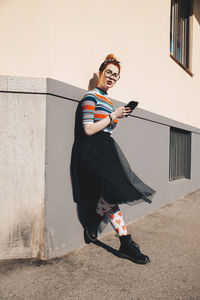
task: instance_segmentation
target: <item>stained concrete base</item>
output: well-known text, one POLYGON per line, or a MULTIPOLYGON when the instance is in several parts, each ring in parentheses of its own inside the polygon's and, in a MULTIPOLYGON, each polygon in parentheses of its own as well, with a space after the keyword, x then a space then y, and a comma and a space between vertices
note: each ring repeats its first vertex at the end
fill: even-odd
POLYGON ((53 259, 46 262, 41 262, 34 260, 18 260, 0 262, 0 299, 13 299, 17 300, 28 299, 38 299, 58 300, 77 299, 86 300, 90 299, 101 300, 105 299, 154 300, 160 299, 169 300, 175 299, 190 300, 200 299, 200 257, 199 253, 200 245, 200 190, 193 193, 166 206, 144 217, 139 218, 128 226, 128 230, 140 245, 143 252, 149 255, 151 262, 146 265, 139 265, 118 257, 119 240, 111 233, 95 244, 86 245, 61 258, 53 259))

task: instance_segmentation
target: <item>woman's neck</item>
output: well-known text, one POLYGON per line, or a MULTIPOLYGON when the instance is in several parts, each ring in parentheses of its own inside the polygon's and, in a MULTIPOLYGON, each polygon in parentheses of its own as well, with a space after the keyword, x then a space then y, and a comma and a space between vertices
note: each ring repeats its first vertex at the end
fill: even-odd
POLYGON ((97 85, 97 87, 95 87, 102 91, 106 94, 107 94, 108 89, 103 88, 97 85))

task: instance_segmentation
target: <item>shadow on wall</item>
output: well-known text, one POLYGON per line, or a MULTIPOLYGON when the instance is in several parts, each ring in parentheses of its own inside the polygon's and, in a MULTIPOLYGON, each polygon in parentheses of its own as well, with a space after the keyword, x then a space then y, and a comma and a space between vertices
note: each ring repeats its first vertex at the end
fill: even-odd
MULTIPOLYGON (((83 228, 84 228, 87 221, 88 209, 88 205, 85 204, 87 203, 79 203, 78 198, 78 194, 79 186, 76 173, 75 171, 78 167, 76 163, 77 163, 78 159, 77 155, 77 146, 74 144, 72 148, 71 156, 70 171, 71 177, 71 181, 73 193, 74 202, 77 204, 77 216, 83 228)), ((75 134, 74 139, 74 143, 75 141, 77 136, 82 136, 84 135, 83 131, 82 120, 81 106, 79 101, 79 103, 76 110, 75 117, 74 132, 75 134)), ((93 73, 93 77, 89 80, 88 86, 88 90, 93 90, 97 85, 98 79, 98 75, 97 73, 93 73)), ((95 208, 90 208, 93 209, 95 208)))
MULTIPOLYGON (((82 123, 81 102, 81 100, 78 104, 76 111, 75 118, 75 122, 74 127, 75 125, 74 134, 75 132, 73 147, 72 145, 71 157, 70 168, 71 186, 72 184, 73 198, 74 201, 77 205, 77 216, 84 229, 86 222, 86 217, 88 213, 88 209, 86 204, 84 203, 80 203, 79 199, 79 195, 81 192, 80 186, 79 185, 79 181, 77 175, 78 167, 79 153, 78 148, 79 150, 79 142, 77 141, 77 137, 84 136, 83 128, 82 123)), ((87 185, 87 181, 85 184, 87 185)))
POLYGON ((98 80, 98 76, 97 73, 94 73, 92 78, 90 79, 88 87, 88 90, 92 90, 92 89, 96 88, 98 80))

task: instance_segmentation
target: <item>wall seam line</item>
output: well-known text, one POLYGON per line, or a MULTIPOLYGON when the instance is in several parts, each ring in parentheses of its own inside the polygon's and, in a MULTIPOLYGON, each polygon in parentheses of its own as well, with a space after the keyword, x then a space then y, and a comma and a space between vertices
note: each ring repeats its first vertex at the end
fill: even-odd
MULTIPOLYGON (((52 96, 68 100, 78 103, 80 101, 75 99, 63 96, 62 96, 55 94, 43 92, 30 92, 14 91, 4 91, 0 90, 0 93, 7 93, 24 94, 32 94, 39 95, 52 96)), ((169 124, 167 124, 153 120, 142 117, 137 116, 133 115, 129 115, 129 117, 131 117, 143 120, 154 123, 165 126, 170 127, 171 127, 169 124)), ((200 135, 200 133, 192 130, 185 130, 199 135, 200 135)), ((179 128, 181 127, 176 127, 179 128)))

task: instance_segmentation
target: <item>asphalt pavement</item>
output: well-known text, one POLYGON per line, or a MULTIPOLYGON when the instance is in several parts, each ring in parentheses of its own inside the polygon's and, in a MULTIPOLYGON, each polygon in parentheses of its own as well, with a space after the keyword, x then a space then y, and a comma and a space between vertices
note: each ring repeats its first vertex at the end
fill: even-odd
POLYGON ((118 252, 119 246, 119 241, 115 234, 110 234, 101 239, 95 244, 89 244, 82 247, 61 258, 52 259, 44 262, 31 259, 22 260, 0 261, 0 300, 22 300, 26 299, 41 300, 89 299, 94 300, 112 299, 133 300, 155 300, 159 299, 170 300, 182 299, 187 300, 200 300, 200 190, 193 193, 166 206, 146 216, 139 218, 128 226, 128 231, 140 246, 142 252, 150 257, 150 263, 143 265, 136 264, 126 259, 119 258, 118 252))

